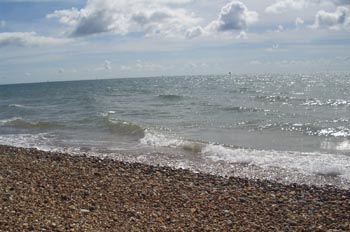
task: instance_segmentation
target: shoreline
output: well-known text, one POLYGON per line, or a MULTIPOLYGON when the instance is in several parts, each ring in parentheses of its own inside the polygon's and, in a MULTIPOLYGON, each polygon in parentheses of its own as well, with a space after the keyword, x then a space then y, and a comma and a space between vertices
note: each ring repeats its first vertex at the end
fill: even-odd
POLYGON ((227 178, 166 167, 152 166, 136 163, 128 163, 116 160, 41 151, 36 149, 20 148, 0 145, 0 185, 1 189, 0 216, 0 231, 37 230, 45 229, 51 231, 178 231, 263 231, 279 230, 288 231, 325 231, 329 230, 350 231, 350 191, 331 187, 318 187, 294 184, 286 185, 264 180, 255 180, 232 177, 227 178))

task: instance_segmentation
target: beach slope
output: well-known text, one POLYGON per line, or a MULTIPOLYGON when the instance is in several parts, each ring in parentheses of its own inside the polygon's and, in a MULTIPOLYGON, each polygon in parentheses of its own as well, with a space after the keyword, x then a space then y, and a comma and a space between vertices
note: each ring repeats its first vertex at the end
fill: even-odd
POLYGON ((203 174, 198 174, 185 170, 174 170, 170 168, 157 167, 82 156, 71 156, 67 154, 49 153, 37 150, 0 146, 0 231, 154 231, 326 231, 350 231, 350 191, 344 190, 294 185, 285 185, 264 181, 259 181, 234 178, 224 178, 203 174))

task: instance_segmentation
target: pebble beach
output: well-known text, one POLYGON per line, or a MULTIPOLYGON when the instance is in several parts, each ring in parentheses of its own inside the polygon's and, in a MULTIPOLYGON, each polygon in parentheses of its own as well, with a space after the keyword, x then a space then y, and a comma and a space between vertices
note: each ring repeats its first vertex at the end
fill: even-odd
POLYGON ((123 162, 95 157, 79 156, 6 146, 0 146, 0 231, 350 231, 350 191, 329 187, 321 188, 303 185, 286 185, 265 181, 234 178, 227 178, 181 170, 175 170, 170 168, 123 162))

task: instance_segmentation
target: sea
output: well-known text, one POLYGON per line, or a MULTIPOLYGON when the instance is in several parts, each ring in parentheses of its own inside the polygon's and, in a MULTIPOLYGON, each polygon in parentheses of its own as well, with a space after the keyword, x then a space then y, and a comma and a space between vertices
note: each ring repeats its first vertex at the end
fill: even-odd
POLYGON ((237 177, 267 180, 288 184, 293 183, 320 186, 330 186, 350 190, 350 73, 319 73, 304 75, 291 74, 225 75, 155 77, 57 82, 4 85, 0 85, 0 144, 32 148, 56 152, 67 152, 74 155, 82 154, 125 161, 172 167, 178 169, 185 169, 227 177, 237 177))

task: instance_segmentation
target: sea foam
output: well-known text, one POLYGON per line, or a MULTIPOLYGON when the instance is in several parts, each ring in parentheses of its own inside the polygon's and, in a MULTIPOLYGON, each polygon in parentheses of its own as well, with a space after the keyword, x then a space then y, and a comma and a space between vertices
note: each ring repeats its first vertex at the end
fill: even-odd
POLYGON ((200 153, 203 160, 208 163, 214 165, 221 162, 229 164, 247 165, 254 166, 264 169, 270 169, 272 170, 276 168, 299 173, 305 175, 319 175, 331 177, 341 177, 350 180, 350 157, 345 155, 335 154, 331 154, 316 152, 303 152, 287 151, 265 150, 259 150, 244 148, 235 148, 218 144, 212 144, 200 142, 190 141, 184 139, 173 137, 168 137, 165 135, 153 132, 146 131, 145 136, 140 141, 141 144, 157 147, 166 147, 174 149, 180 149, 188 151, 195 151, 200 153))

